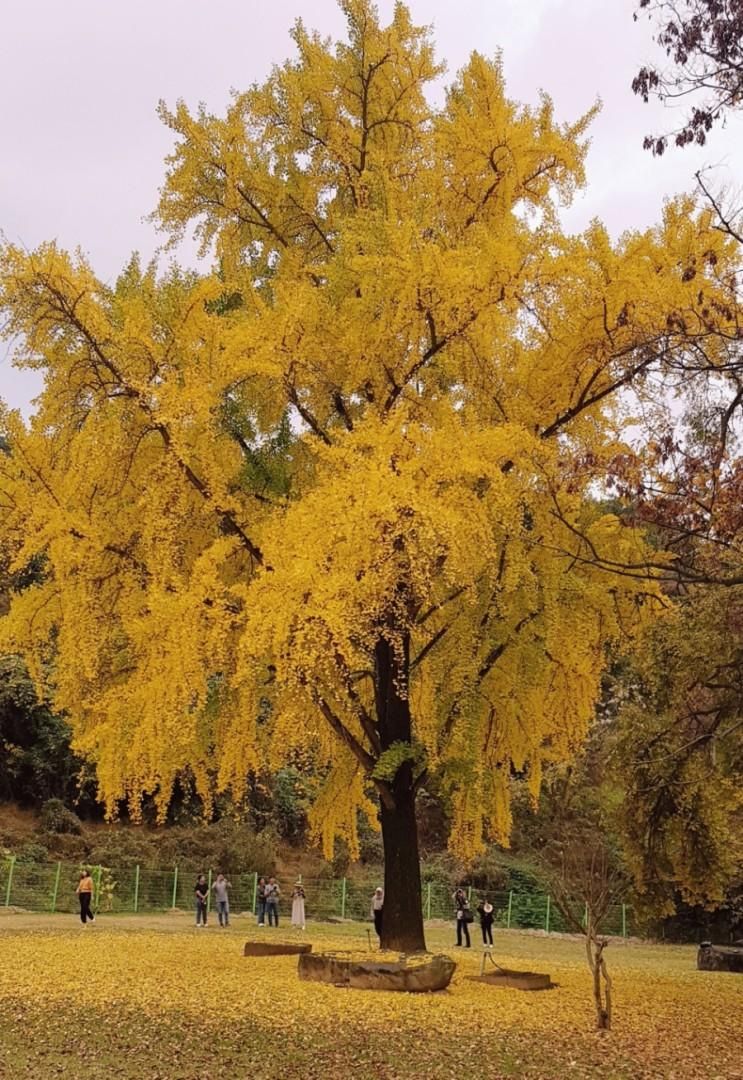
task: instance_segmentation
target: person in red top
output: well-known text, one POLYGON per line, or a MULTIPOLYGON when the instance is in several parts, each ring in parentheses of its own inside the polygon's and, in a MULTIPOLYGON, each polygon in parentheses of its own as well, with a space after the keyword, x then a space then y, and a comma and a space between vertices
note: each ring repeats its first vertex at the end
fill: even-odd
POLYGON ((81 922, 86 926, 86 921, 95 922, 95 919, 91 909, 94 886, 93 880, 90 874, 87 870, 83 870, 80 874, 79 882, 76 891, 79 897, 81 922))

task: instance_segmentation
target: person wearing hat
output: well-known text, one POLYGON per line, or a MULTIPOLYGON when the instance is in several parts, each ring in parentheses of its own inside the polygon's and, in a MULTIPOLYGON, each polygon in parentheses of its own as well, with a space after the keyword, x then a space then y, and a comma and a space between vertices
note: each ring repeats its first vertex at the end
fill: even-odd
POLYGON ((494 919, 494 912, 492 904, 485 900, 480 903, 477 908, 480 920, 483 943, 493 945, 492 927, 494 919))
POLYGON ((305 930, 305 892, 301 881, 297 881, 292 892, 292 902, 291 925, 305 930))

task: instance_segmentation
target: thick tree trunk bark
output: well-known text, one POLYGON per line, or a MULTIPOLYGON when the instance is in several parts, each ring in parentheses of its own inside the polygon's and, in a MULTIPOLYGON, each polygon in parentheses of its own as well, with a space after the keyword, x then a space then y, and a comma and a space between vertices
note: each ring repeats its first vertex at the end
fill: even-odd
MULTIPOLYGON (((380 816, 384 851, 385 872, 381 943, 382 947, 404 952, 425 950, 417 824, 415 810, 416 792, 413 760, 405 760, 399 766, 394 776, 385 783, 385 796, 381 800, 380 816)), ((375 703, 377 728, 383 752, 396 745, 412 745, 412 724, 407 692, 409 668, 409 638, 404 634, 396 649, 386 638, 379 638, 375 650, 375 703)))
POLYGON ((412 952, 425 950, 419 853, 412 766, 408 763, 401 767, 392 785, 394 796, 394 807, 381 806, 381 821, 384 852, 384 900, 381 941, 381 947, 403 952, 412 952))

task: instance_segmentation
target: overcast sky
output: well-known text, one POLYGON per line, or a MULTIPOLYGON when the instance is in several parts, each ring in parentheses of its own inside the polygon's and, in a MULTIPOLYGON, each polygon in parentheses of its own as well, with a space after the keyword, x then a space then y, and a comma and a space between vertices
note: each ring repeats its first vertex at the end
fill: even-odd
MULTIPOLYGON (((288 31, 297 16, 326 35, 342 36, 345 22, 334 0, 131 0, 124 3, 96 0, 29 0, 3 4, 0 16, 0 229, 7 239, 30 248, 49 238, 67 248, 82 247, 101 277, 111 281, 134 248, 149 259, 161 238, 143 219, 154 207, 171 136, 154 114, 158 100, 204 102, 216 113, 224 110, 231 88, 243 89, 292 53, 288 31)), ((646 131, 675 125, 673 113, 644 105, 630 93, 631 78, 641 64, 655 55, 647 21, 632 22, 635 0, 410 0, 416 22, 433 24, 439 53, 453 75, 474 48, 488 55, 502 49, 509 96, 532 103, 541 88, 553 96, 558 120, 573 120, 600 97, 604 108, 593 126, 587 187, 565 219, 576 230, 598 215, 616 235, 626 228, 643 227, 657 220, 665 197, 691 188, 695 169, 715 163, 719 183, 735 184, 743 174, 743 116, 716 132, 704 150, 671 151, 655 160, 640 147, 646 131)), ((39 377, 12 369, 6 346, 0 344, 0 398, 28 413, 39 377)), ((379 0, 381 15, 390 16, 394 0, 379 0)))

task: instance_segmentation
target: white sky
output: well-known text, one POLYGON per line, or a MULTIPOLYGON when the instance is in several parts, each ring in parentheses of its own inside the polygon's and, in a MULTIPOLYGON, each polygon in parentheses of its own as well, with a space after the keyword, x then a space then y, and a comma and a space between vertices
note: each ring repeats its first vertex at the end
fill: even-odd
MULTIPOLYGON (((243 89, 292 53, 288 30, 298 15, 311 27, 336 37, 343 35, 345 21, 333 0, 128 0, 28 0, 3 4, 0 16, 0 229, 7 239, 30 248, 49 238, 68 248, 82 247, 103 279, 112 280, 133 249, 150 258, 161 239, 144 217, 153 209, 171 138, 154 113, 158 100, 204 102, 215 112, 223 112, 231 88, 243 89)), ((541 88, 554 98, 558 120, 573 120, 600 97, 604 108, 593 126, 587 185, 566 217, 570 228, 581 229, 592 217, 601 217, 615 235, 627 228, 644 227, 657 220, 665 197, 692 188, 694 170, 709 164, 717 165, 716 182, 734 186, 743 173, 743 115, 716 131, 704 150, 669 151, 659 160, 641 149, 645 132, 675 126, 679 118, 669 110, 644 105, 631 93, 630 82, 639 65, 655 56, 647 21, 632 22, 635 0, 409 0, 416 22, 434 24, 438 51, 452 73, 462 66, 473 47, 488 55, 502 49, 510 97, 532 103, 541 88)), ((12 369, 6 346, 0 346, 0 397, 27 413, 40 376, 12 369)), ((378 0, 382 17, 390 16, 393 0, 378 0)))

